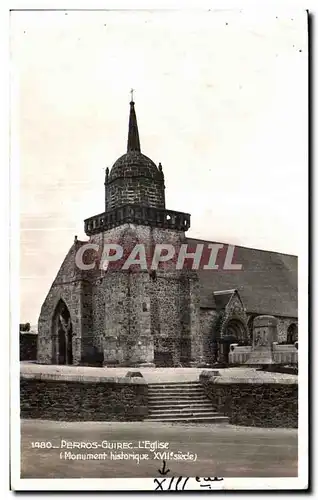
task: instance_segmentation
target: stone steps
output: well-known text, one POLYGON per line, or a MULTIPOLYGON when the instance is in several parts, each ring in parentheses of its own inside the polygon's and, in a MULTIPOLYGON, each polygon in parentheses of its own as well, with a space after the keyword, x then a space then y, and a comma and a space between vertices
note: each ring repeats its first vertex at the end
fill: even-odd
POLYGON ((203 394, 193 394, 193 396, 190 396, 186 394, 182 394, 178 393, 180 394, 161 394, 157 396, 148 396, 150 401, 154 402, 163 400, 168 401, 187 401, 191 402, 195 399, 199 401, 206 400, 206 396, 203 392, 203 394))
POLYGON ((207 413, 211 414, 212 413, 217 414, 217 412, 211 410, 211 406, 206 408, 201 408, 189 407, 177 409, 173 408, 173 409, 169 408, 169 410, 150 410, 148 415, 156 417, 157 415, 162 416, 187 416, 199 415, 203 416, 207 413))
POLYGON ((154 383, 150 384, 151 388, 163 388, 188 387, 201 387, 201 385, 199 382, 195 381, 191 381, 189 382, 168 382, 154 383))
POLYGON ((204 392, 200 382, 178 382, 176 383, 154 384, 149 384, 148 388, 149 404, 149 413, 148 418, 144 421, 153 422, 188 422, 217 423, 228 422, 228 417, 222 415, 217 412, 204 392))
POLYGON ((151 402, 151 407, 155 410, 163 409, 168 407, 171 408, 177 408, 175 409, 184 408, 211 408, 211 403, 203 399, 195 400, 192 399, 191 401, 184 401, 180 402, 176 401, 172 403, 170 402, 172 401, 167 401, 151 402))
POLYGON ((195 383, 175 383, 173 384, 151 384, 153 390, 168 389, 174 390, 181 389, 186 389, 184 388, 192 389, 196 389, 202 386, 198 383, 194 384, 195 383))
POLYGON ((167 396, 169 395, 173 396, 178 394, 187 395, 191 396, 197 394, 204 394, 201 384, 196 382, 192 383, 180 383, 158 384, 152 384, 148 386, 148 392, 149 396, 159 396, 163 395, 167 396))
POLYGON ((190 398, 194 396, 200 396, 205 395, 204 391, 202 389, 198 390, 187 390, 189 389, 173 391, 169 390, 153 391, 148 391, 148 396, 153 398, 160 397, 176 397, 180 396, 184 397, 188 397, 190 398))

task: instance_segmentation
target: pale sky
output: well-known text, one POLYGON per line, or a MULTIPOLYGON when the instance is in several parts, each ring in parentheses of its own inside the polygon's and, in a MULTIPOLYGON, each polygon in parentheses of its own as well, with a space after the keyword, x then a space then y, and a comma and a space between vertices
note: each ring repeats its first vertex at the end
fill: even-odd
POLYGON ((187 236, 298 255, 307 209, 307 59, 307 19, 304 11, 268 12, 258 11, 167 12, 42 12, 14 12, 11 16, 11 50, 14 81, 18 91, 11 132, 19 148, 21 232, 21 322, 37 323, 41 305, 58 270, 76 235, 83 240, 87 239, 83 230, 83 220, 104 210, 104 169, 126 152, 130 89, 135 88, 135 101, 142 151, 156 163, 162 162, 166 183, 166 208, 191 213, 191 227, 187 236))

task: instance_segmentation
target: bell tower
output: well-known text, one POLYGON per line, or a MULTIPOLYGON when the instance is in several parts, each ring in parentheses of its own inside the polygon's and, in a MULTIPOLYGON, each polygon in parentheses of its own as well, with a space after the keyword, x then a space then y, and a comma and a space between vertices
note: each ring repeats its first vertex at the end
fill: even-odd
POLYGON ((130 108, 127 147, 127 152, 116 161, 110 172, 106 168, 105 185, 105 212, 109 212, 119 207, 129 204, 162 209, 165 209, 165 193, 164 176, 162 170, 161 164, 157 167, 153 161, 141 153, 140 141, 134 102, 130 101, 130 108))
MULTIPOLYGON (((121 267, 101 269, 94 285, 92 297, 92 319, 97 348, 104 353, 104 365, 138 366, 146 364, 161 366, 181 366, 201 357, 196 339, 199 328, 198 278, 195 272, 176 268, 176 260, 171 260, 157 270, 143 269, 137 265, 127 269, 121 267)), ((108 243, 115 243, 123 247, 125 256, 136 244, 144 246, 147 256, 152 256, 156 244, 168 244, 173 246, 176 256, 182 243, 186 243, 185 232, 190 228, 190 214, 165 209, 165 181, 161 163, 157 165, 141 152, 141 148, 134 100, 130 103, 127 148, 127 152, 114 163, 111 169, 106 168, 105 183, 105 211, 84 221, 86 234, 90 237, 90 242, 98 244, 101 254, 108 243)))

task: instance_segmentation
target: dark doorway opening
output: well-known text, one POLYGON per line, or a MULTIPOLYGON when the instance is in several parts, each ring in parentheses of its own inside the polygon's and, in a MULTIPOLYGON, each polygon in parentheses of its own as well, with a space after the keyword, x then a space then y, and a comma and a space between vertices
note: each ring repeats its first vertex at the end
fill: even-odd
POLYGON ((228 364, 229 362, 230 345, 234 343, 241 345, 250 345, 250 340, 248 331, 240 320, 235 319, 231 319, 226 325, 224 334, 220 342, 220 351, 222 362, 228 364))
POLYGON ((173 361, 172 354, 169 352, 161 352, 155 351, 154 354, 154 362, 156 367, 172 367, 173 365, 173 361))
POLYGON ((188 365, 191 360, 191 344, 190 339, 186 338, 181 338, 180 345, 180 362, 184 367, 184 365, 188 365))
POLYGON ((53 342, 57 342, 55 360, 57 364, 72 365, 73 363, 73 331, 71 319, 69 311, 64 301, 60 300, 56 308, 53 321, 53 324, 57 330, 53 336, 53 342))

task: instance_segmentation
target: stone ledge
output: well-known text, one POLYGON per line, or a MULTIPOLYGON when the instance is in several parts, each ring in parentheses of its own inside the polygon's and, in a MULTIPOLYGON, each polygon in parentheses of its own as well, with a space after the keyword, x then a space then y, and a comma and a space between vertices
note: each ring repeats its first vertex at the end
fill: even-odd
POLYGON ((210 380, 212 378, 220 376, 220 372, 217 370, 203 370, 200 375, 199 377, 203 379, 207 379, 210 380))
MULTIPOLYGON (((264 384, 281 384, 298 385, 298 380, 284 379, 279 379, 277 376, 277 379, 269 378, 237 378, 233 377, 223 378, 218 376, 216 377, 212 377, 207 380, 209 383, 225 385, 236 384, 248 384, 246 385, 253 384, 257 385, 264 384)), ((200 381, 202 380, 200 376, 200 381)))
POLYGON ((67 382, 96 383, 107 384, 113 384, 136 385, 147 385, 143 378, 131 377, 100 377, 85 375, 69 375, 63 374, 33 373, 20 373, 20 379, 29 380, 37 380, 41 381, 48 380, 46 381, 67 382))
POLYGON ((190 214, 156 207, 142 206, 138 204, 128 203, 109 211, 90 217, 84 221, 84 227, 85 233, 89 236, 129 223, 133 224, 150 226, 152 227, 169 229, 181 231, 187 231, 190 227, 190 214))
POLYGON ((291 384, 298 384, 298 376, 293 374, 286 374, 260 371, 253 369, 238 368, 235 373, 229 373, 229 371, 234 369, 230 369, 218 372, 215 370, 210 371, 206 370, 202 371, 199 377, 200 382, 204 382, 223 385, 230 384, 291 384))

